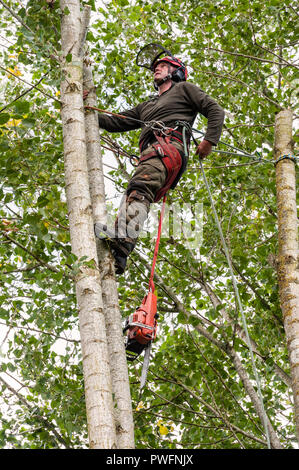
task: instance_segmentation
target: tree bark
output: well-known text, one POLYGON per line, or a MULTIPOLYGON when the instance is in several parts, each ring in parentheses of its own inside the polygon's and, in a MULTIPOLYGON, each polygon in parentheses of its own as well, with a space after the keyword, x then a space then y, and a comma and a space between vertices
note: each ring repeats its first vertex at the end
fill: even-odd
MULTIPOLYGON (((114 406, 116 427, 117 447, 121 449, 134 448, 134 428, 128 371, 122 329, 122 322, 118 299, 118 293, 114 269, 114 260, 110 252, 102 241, 97 240, 97 250, 100 268, 102 287, 102 296, 105 316, 113 396, 115 404, 114 406)), ((107 218, 104 181, 98 120, 97 113, 93 111, 88 111, 85 118, 88 162, 89 182, 94 222, 107 223, 107 218)), ((84 86, 89 92, 86 104, 97 107, 95 88, 92 75, 92 69, 87 60, 84 69, 84 86)))
POLYGON ((295 163, 289 158, 281 159, 282 155, 292 157, 293 153, 292 128, 292 111, 288 109, 277 113, 275 125, 275 141, 274 148, 276 163, 276 189, 278 224, 278 251, 277 266, 280 301, 282 311, 288 349, 291 373, 297 438, 299 442, 299 270, 298 263, 299 259, 298 254, 298 225, 296 201, 296 196, 295 163))
MULTIPOLYGON (((230 358, 231 358, 235 368, 243 384, 246 391, 249 396, 254 407, 262 423, 264 423, 264 416, 263 407, 258 394, 256 392, 250 380, 246 371, 243 366, 239 357, 235 350, 233 348, 227 347, 226 351, 230 358)), ((266 425, 269 433, 269 437, 271 448, 276 449, 281 449, 283 448, 275 431, 266 413, 265 417, 266 425)))
POLYGON ((92 210, 89 191, 86 155, 85 128, 84 112, 82 95, 83 67, 81 48, 83 34, 82 19, 79 0, 66 1, 60 0, 60 6, 62 11, 61 30, 61 39, 63 56, 62 65, 61 99, 62 103, 61 112, 63 131, 66 196, 67 201, 72 251, 79 259, 85 256, 88 263, 81 264, 75 277, 76 292, 79 314, 79 321, 82 349, 82 355, 89 440, 90 448, 116 448, 116 442, 111 383, 106 333, 102 302, 101 281, 97 263, 96 243, 93 229, 92 210))

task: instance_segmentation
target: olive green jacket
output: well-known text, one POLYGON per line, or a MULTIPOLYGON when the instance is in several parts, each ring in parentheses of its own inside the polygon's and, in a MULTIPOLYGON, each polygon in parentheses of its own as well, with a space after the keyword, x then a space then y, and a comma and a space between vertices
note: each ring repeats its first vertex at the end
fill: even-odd
POLYGON ((116 116, 110 116, 103 114, 99 114, 99 127, 111 132, 123 132, 135 129, 142 128, 140 136, 140 142, 149 141, 153 130, 146 126, 142 122, 151 121, 162 121, 168 127, 174 127, 177 120, 188 122, 192 126, 198 113, 202 114, 208 120, 206 133, 204 138, 216 146, 221 134, 224 117, 224 110, 208 95, 194 84, 187 82, 180 82, 178 83, 173 83, 171 88, 166 91, 162 94, 139 104, 135 107, 129 110, 119 113, 128 119, 124 119, 116 116))

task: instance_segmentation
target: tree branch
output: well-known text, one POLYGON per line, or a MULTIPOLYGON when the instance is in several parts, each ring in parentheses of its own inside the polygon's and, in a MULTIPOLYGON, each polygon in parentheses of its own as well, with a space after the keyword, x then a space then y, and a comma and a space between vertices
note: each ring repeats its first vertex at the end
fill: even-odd
POLYGON ((34 34, 32 30, 23 22, 22 18, 18 15, 7 5, 1 0, 0 1, 0 2, 7 11, 9 11, 12 16, 24 27, 33 34, 34 34))
MULTIPOLYGON (((169 374, 173 378, 172 383, 173 383, 179 386, 192 396, 198 401, 208 408, 210 412, 214 415, 213 417, 221 420, 222 418, 216 410, 207 402, 201 398, 190 389, 181 382, 169 374)), ((231 423, 231 427, 237 432, 263 445, 267 445, 265 441, 251 434, 246 432, 242 429, 235 425, 231 423)), ((171 404, 168 399, 151 390, 151 394, 152 393, 162 399, 166 402, 171 404)), ((184 407, 185 412, 191 412, 193 411, 185 408, 184 407)), ((193 413, 199 414, 201 414, 197 412, 193 413)))
POLYGON ((49 71, 47 71, 37 83, 33 85, 28 89, 18 96, 12 101, 8 104, 4 106, 4 107, 0 109, 0 113, 4 110, 8 108, 15 102, 27 94, 33 89, 36 88, 49 73, 49 71))
POLYGON ((237 79, 229 74, 221 74, 214 72, 209 71, 204 69, 204 73, 207 74, 222 78, 231 80, 241 84, 248 89, 252 90, 255 94, 260 95, 265 99, 276 106, 278 109, 282 110, 283 108, 279 103, 273 100, 267 96, 264 92, 257 90, 253 87, 243 81, 239 79, 237 79))
POLYGON ((56 335, 52 333, 29 327, 20 326, 14 325, 8 325, 4 322, 1 322, 0 320, 0 324, 8 327, 20 329, 21 329, 23 332, 25 328, 27 331, 31 331, 40 333, 44 335, 48 335, 53 337, 54 338, 66 341, 67 342, 72 342, 76 344, 80 344, 80 340, 70 339, 56 335))
POLYGON ((33 253, 20 243, 8 235, 4 232, 2 232, 2 235, 8 240, 29 254, 41 264, 45 266, 51 271, 57 273, 59 273, 59 270, 58 270, 53 266, 50 265, 44 261, 39 258, 38 256, 33 253))
MULTIPOLYGON (((218 52, 225 54, 241 57, 247 58, 262 62, 271 63, 275 65, 280 65, 281 67, 281 63, 265 59, 254 56, 248 55, 242 53, 227 51, 221 49, 213 48, 209 47, 211 48, 205 48, 205 50, 210 50, 218 52)), ((263 47, 256 43, 256 45, 269 53, 270 53, 276 56, 280 59, 283 60, 286 65, 293 67, 297 69, 299 68, 298 66, 287 61, 278 55, 274 53, 266 48, 263 47)))
POLYGON ((13 76, 24 83, 31 86, 33 88, 37 89, 38 91, 52 100, 56 101, 57 103, 61 104, 61 101, 56 98, 45 92, 41 89, 31 83, 27 82, 26 80, 22 79, 11 71, 7 69, 2 66, 0 66, 0 69, 13 76))
POLYGON ((65 448, 70 448, 63 437, 58 433, 54 425, 46 419, 40 414, 35 413, 36 406, 32 407, 22 395, 18 392, 10 385, 0 376, 0 380, 5 387, 14 395, 17 397, 18 401, 22 403, 23 405, 29 409, 33 416, 34 416, 50 431, 52 431, 56 438, 60 443, 64 445, 65 448))

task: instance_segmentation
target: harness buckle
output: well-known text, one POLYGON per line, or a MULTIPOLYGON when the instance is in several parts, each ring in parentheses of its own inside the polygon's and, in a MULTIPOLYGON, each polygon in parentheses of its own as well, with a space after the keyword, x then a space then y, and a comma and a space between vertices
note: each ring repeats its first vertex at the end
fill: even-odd
POLYGON ((162 147, 161 146, 157 146, 156 148, 160 156, 163 157, 165 156, 165 154, 162 147))

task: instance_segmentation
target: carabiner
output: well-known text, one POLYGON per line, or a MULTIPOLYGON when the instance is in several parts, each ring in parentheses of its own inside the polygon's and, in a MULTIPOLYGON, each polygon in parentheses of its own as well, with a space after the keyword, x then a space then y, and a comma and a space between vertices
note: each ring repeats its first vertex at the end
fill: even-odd
POLYGON ((139 164, 140 157, 136 155, 130 155, 129 160, 130 158, 130 164, 131 162, 132 166, 137 167, 139 164))

